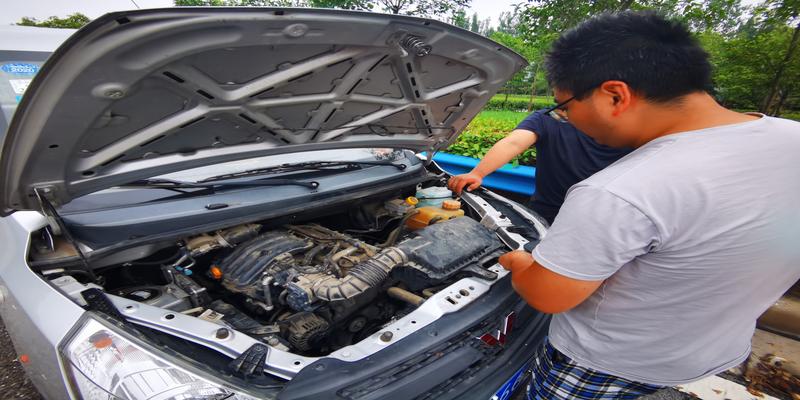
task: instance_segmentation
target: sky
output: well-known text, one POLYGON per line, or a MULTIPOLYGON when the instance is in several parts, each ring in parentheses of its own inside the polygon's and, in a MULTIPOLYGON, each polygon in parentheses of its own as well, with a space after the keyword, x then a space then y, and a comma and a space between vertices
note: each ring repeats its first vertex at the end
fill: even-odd
MULTIPOLYGON (((61 0, 0 0, 0 25, 12 24, 19 21, 23 17, 31 17, 41 20, 46 19, 50 16, 56 16, 63 17, 78 12, 82 13, 93 19, 112 11, 126 10, 140 8, 168 7, 173 5, 173 0, 71 0, 67 1, 61 0)), ((514 4, 525 0, 473 0, 471 9, 467 10, 468 17, 477 12, 479 20, 490 18, 492 26, 496 26, 500 13, 513 10, 514 4)))

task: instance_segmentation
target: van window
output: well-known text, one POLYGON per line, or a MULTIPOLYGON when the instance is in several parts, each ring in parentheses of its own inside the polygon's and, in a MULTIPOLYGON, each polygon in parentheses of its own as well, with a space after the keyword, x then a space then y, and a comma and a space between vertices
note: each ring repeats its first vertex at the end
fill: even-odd
POLYGON ((18 51, 0 51, 0 110, 0 139, 4 137, 12 116, 25 91, 33 78, 39 70, 50 53, 42 52, 18 51))

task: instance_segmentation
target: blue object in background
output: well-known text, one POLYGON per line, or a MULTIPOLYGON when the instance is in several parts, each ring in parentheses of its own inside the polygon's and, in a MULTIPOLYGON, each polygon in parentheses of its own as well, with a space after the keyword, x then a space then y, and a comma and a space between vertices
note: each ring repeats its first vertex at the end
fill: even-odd
MULTIPOLYGON (((515 167, 511 164, 507 164, 483 179, 482 186, 492 189, 497 189, 529 196, 533 195, 535 191, 535 176, 536 168, 529 166, 519 166, 515 167)), ((466 173, 470 171, 478 164, 480 160, 470 157, 439 152, 434 155, 433 160, 444 170, 452 175, 456 175, 466 173)))

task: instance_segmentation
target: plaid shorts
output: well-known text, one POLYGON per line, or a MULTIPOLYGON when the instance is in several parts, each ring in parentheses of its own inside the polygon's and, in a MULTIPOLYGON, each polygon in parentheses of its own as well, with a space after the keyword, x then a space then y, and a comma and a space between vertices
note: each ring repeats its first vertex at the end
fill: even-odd
POLYGON ((598 399, 634 399, 661 389, 662 387, 632 381, 579 366, 574 361, 557 350, 546 340, 537 353, 532 365, 532 374, 531 381, 527 389, 527 399, 532 400, 577 399, 581 400, 598 399))

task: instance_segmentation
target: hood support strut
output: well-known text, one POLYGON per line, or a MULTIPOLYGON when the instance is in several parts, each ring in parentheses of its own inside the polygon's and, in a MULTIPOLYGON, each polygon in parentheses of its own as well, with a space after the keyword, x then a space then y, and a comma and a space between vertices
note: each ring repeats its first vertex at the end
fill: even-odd
POLYGON ((97 282, 97 277, 94 273, 90 265, 88 260, 81 249, 78 242, 73 238, 56 209, 47 197, 47 191, 41 188, 35 188, 34 191, 40 204, 42 212, 48 220, 49 226, 53 228, 54 233, 60 233, 75 249, 81 261, 84 270, 92 282, 97 282))

